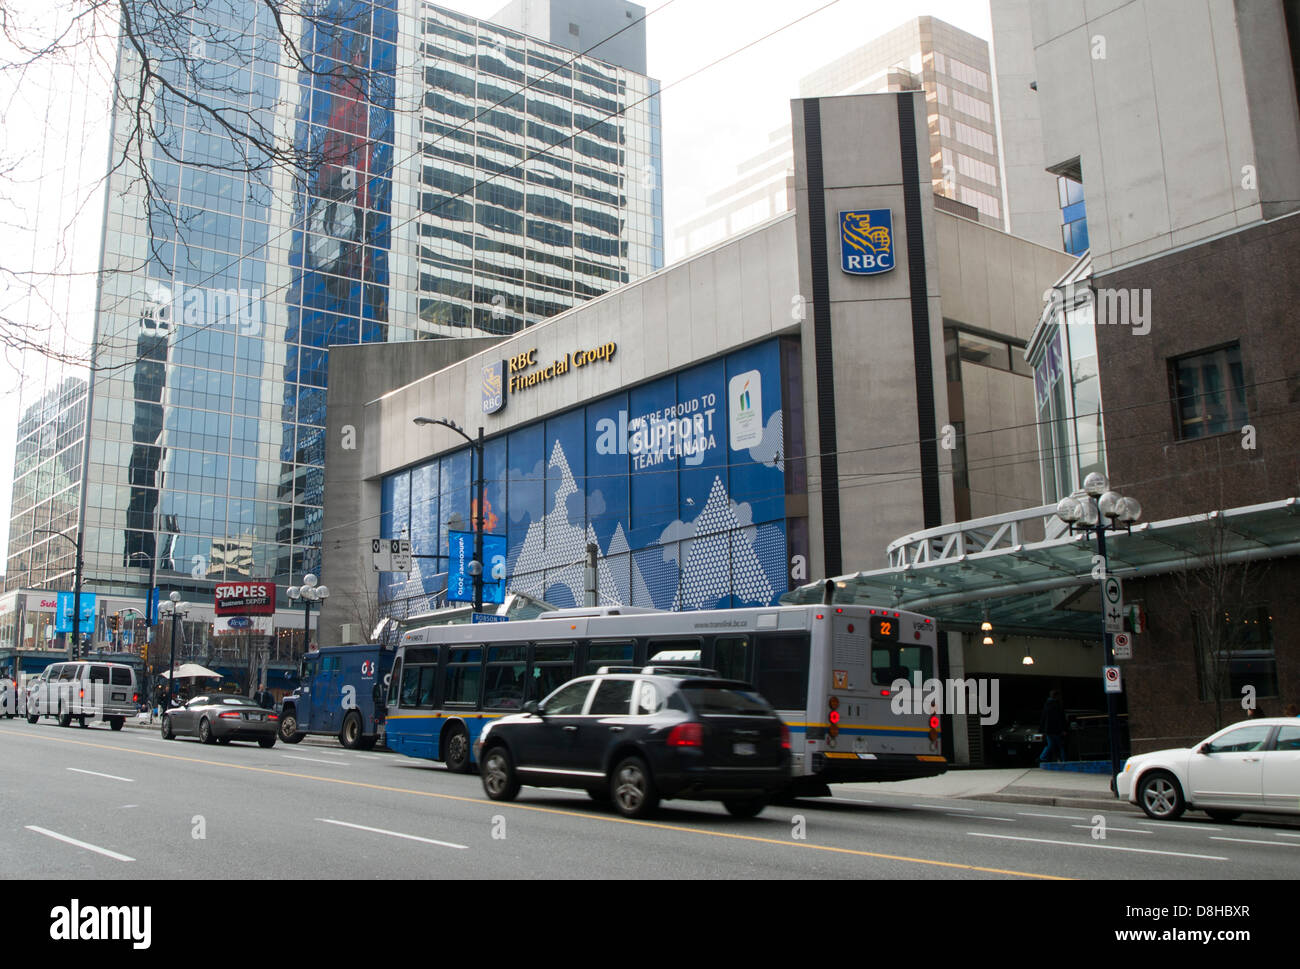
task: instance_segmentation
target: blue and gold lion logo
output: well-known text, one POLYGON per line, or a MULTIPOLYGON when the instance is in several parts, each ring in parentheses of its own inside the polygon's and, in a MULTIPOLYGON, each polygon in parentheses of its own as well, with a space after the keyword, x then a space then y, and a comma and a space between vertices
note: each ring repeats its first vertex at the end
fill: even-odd
POLYGON ((886 272, 893 269, 895 264, 892 225, 892 209, 849 211, 840 213, 842 269, 845 273, 856 275, 868 275, 886 272))
POLYGON ((482 409, 484 414, 491 414, 501 410, 505 403, 504 390, 504 360, 483 367, 482 376, 482 409))

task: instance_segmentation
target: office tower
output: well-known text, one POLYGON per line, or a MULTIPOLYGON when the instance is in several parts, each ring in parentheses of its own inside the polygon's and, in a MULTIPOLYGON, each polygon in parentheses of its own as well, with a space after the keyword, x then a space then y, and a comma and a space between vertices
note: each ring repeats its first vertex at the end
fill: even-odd
MULTIPOLYGON (((80 433, 75 520, 45 516, 34 527, 85 528, 85 586, 108 594, 139 595, 154 571, 161 585, 205 592, 210 582, 258 576, 288 584, 321 569, 325 399, 331 345, 508 334, 661 266, 662 240, 657 84, 643 74, 497 25, 408 0, 321 0, 293 36, 304 62, 293 61, 268 8, 252 0, 215 0, 179 10, 166 47, 148 51, 178 89, 160 96, 142 152, 152 191, 120 166, 109 175, 87 439, 80 433), (306 166, 258 164, 257 147, 239 136, 239 124, 286 132, 306 166), (237 130, 226 129, 180 93, 226 111, 237 130)), ((71 586, 71 555, 58 575, 32 567, 33 530, 16 528, 9 549, 9 586, 71 586)), ((114 119, 116 160, 132 132, 132 116, 119 104, 114 119)), ((140 56, 123 44, 118 76, 132 78, 140 56)), ((23 509, 41 508, 53 483, 46 477, 23 509)))
MULTIPOLYGON (((998 228, 1004 228, 1001 178, 988 43, 935 17, 919 17, 908 22, 808 74, 799 83, 801 98, 919 90, 926 91, 932 185, 942 207, 949 200, 962 204, 947 209, 998 228)), ((772 132, 769 147, 738 165, 736 181, 708 195, 704 209, 674 229, 674 258, 690 255, 794 206, 789 181, 793 168, 793 147, 788 127, 772 132)))

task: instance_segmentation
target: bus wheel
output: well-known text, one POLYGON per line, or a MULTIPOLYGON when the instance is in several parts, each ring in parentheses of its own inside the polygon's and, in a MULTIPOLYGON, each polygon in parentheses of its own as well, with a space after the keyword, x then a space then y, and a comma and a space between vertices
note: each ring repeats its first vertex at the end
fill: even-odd
POLYGON ((282 712, 279 729, 279 738, 283 743, 295 744, 301 741, 306 734, 297 731, 296 712, 292 711, 282 712))
POLYGON ((338 737, 340 744, 347 749, 358 749, 362 734, 362 722, 359 714, 354 710, 347 714, 344 721, 338 737))
POLYGON ((443 739, 444 761, 449 771, 460 773, 466 773, 470 771, 470 747, 468 734, 463 726, 456 725, 449 727, 443 739))

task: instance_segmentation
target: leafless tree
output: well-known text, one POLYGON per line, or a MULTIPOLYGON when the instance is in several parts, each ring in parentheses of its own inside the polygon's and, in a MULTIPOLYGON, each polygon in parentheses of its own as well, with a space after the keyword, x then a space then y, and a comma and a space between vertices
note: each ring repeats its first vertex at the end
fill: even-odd
POLYGON ((1180 606, 1186 609, 1191 624, 1203 699, 1214 699, 1216 728, 1223 726, 1226 704, 1240 704, 1240 699, 1229 695, 1232 686, 1231 671, 1233 657, 1251 643, 1250 608, 1258 604, 1253 590, 1258 587, 1267 566, 1247 561, 1234 561, 1229 554, 1230 527, 1221 513, 1207 514, 1194 544, 1199 561, 1173 576, 1172 588, 1180 606))
MULTIPOLYGON (((357 625, 360 630, 360 640, 369 643, 378 642, 377 632, 387 613, 381 604, 378 588, 371 589, 366 582, 353 586, 349 586, 348 590, 333 593, 342 596, 343 613, 348 623, 357 625)), ((360 555, 362 570, 369 568, 369 563, 365 555, 360 555)))
MULTIPOLYGON (((175 166, 233 176, 251 200, 269 197, 274 179, 286 176, 299 191, 311 182, 313 193, 338 191, 321 170, 347 167, 350 156, 373 145, 366 123, 371 105, 398 111, 392 71, 372 70, 369 45, 371 5, 331 0, 0 0, 0 109, 17 114, 23 91, 44 69, 77 67, 60 82, 102 87, 102 105, 113 117, 112 143, 103 178, 139 200, 151 252, 104 268, 110 272, 139 272, 174 238, 176 263, 198 265, 183 240, 207 215, 180 202, 175 166), (299 100, 308 88, 332 96, 331 126, 341 126, 340 137, 325 136, 294 121, 299 100), (213 136, 204 152, 186 140, 186 132, 213 136)), ((69 266, 52 252, 36 251, 29 266, 0 258, 0 349, 10 353, 37 352, 64 364, 89 365, 89 347, 69 342, 55 306, 42 306, 51 278, 98 275, 99 267, 69 266), (15 299, 21 292, 39 311, 15 299)), ((13 137, 0 153, 0 211, 13 222, 23 220, 21 200, 36 188, 15 180, 22 145, 13 137)), ((73 219, 90 200, 86 197, 71 208, 73 219)), ((27 142, 37 141, 43 133, 34 130, 27 142)))

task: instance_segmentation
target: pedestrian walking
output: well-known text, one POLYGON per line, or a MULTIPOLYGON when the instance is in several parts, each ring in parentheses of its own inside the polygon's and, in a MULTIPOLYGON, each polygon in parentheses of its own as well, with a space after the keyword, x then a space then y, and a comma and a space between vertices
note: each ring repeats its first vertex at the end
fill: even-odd
POLYGON ((1045 740, 1045 746, 1039 758, 1040 764, 1049 761, 1065 761, 1065 751, 1066 718, 1061 699, 1061 690, 1052 689, 1044 705, 1040 726, 1045 740))

